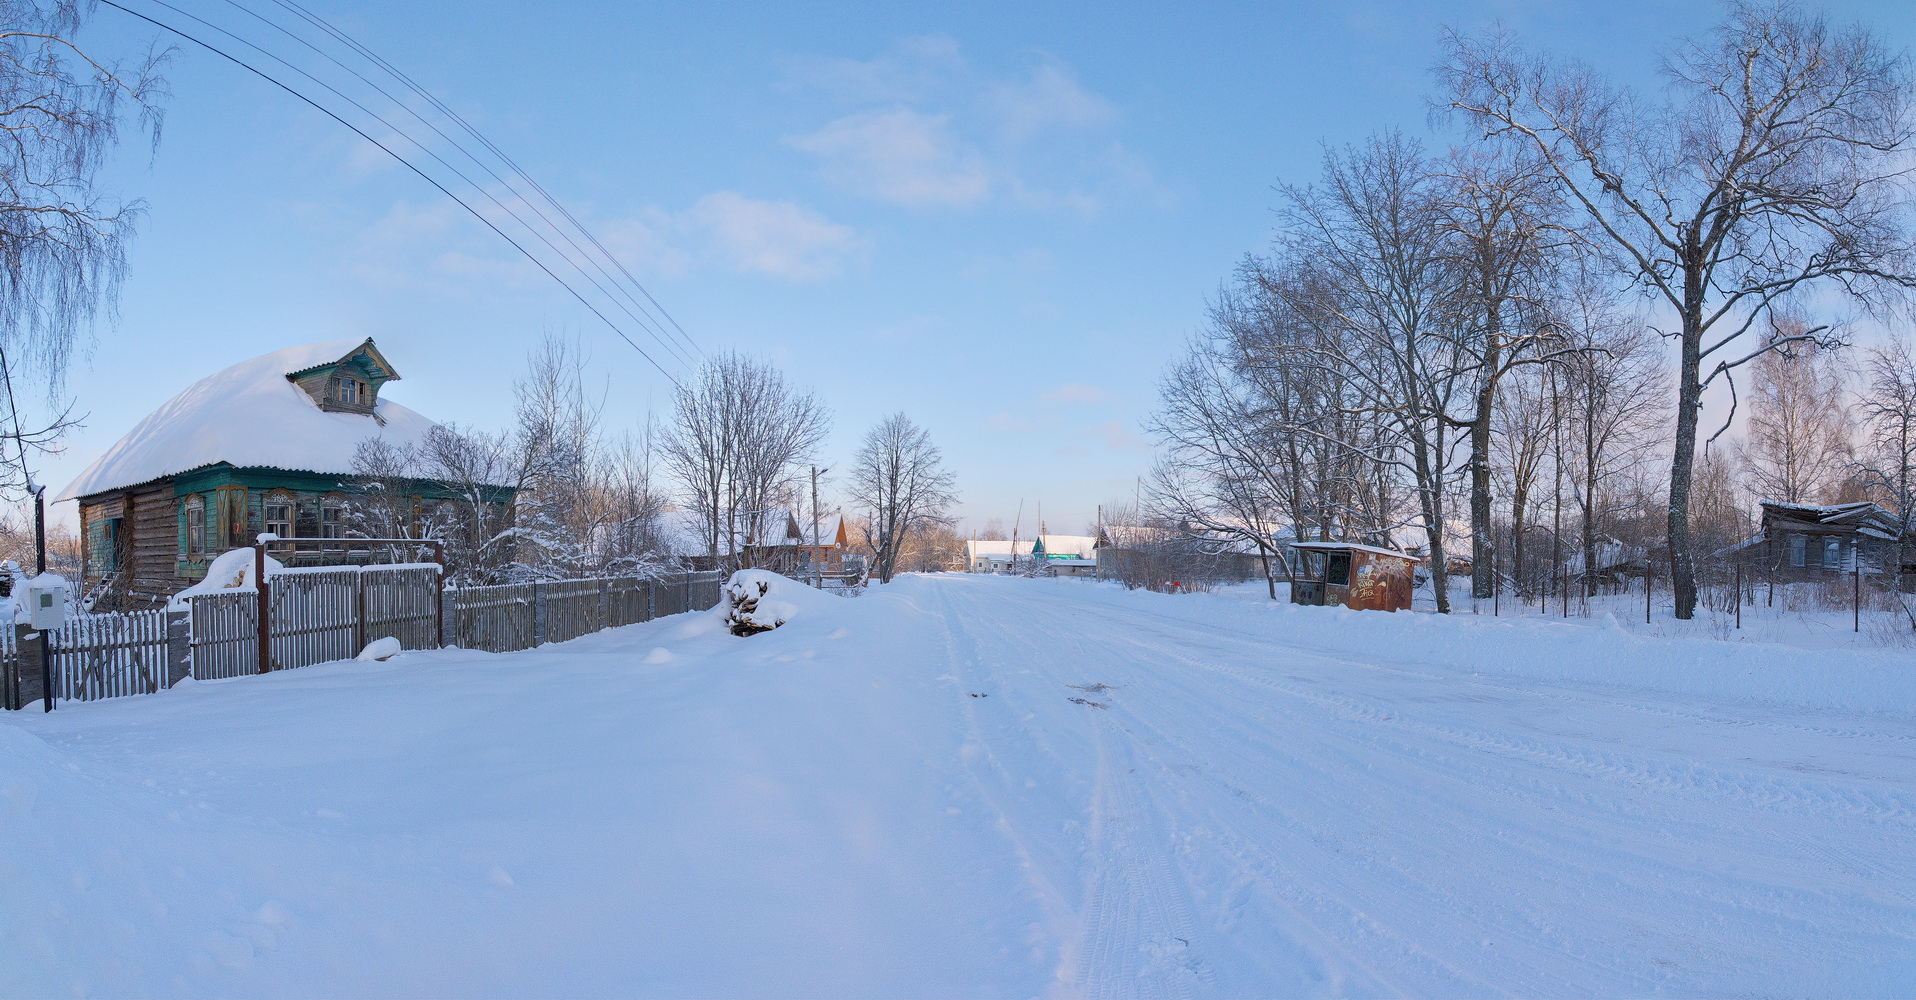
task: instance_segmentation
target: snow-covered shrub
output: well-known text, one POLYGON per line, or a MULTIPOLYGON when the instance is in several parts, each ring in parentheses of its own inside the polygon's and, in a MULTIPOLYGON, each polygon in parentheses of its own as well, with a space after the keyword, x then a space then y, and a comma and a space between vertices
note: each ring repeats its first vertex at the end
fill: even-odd
POLYGON ((720 602, 708 613, 722 620, 723 626, 734 635, 747 636, 770 630, 789 623, 797 616, 828 615, 840 607, 839 598, 799 581, 765 570, 741 570, 734 573, 724 586, 720 602))

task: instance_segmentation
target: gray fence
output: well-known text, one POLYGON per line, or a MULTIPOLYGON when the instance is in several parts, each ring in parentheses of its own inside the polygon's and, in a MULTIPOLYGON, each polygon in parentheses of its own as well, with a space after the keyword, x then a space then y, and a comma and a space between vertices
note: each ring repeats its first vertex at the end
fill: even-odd
MULTIPOLYGON (((688 573, 660 579, 614 577, 440 590, 436 567, 410 566, 290 569, 270 577, 267 631, 271 670, 289 669, 353 657, 371 640, 392 636, 407 650, 449 646, 506 653, 718 604, 722 580, 720 572, 688 573)), ((83 616, 24 644, 25 629, 0 629, 0 680, 7 709, 37 699, 41 675, 51 682, 56 700, 87 700, 158 692, 184 676, 217 680, 260 673, 259 594, 249 590, 200 595, 187 600, 187 610, 83 616)))
POLYGON ((705 571, 655 579, 621 577, 540 582, 446 590, 444 645, 500 652, 528 649, 543 643, 564 641, 601 630, 717 605, 723 574, 705 571))

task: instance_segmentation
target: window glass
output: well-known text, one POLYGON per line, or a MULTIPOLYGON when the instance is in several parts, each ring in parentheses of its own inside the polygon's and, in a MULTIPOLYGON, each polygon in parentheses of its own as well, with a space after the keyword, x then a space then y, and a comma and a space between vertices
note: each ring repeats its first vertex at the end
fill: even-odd
POLYGON ((1800 535, 1791 535, 1789 540, 1790 566, 1801 567, 1805 565, 1806 559, 1806 539, 1800 535))
POLYGON ((186 527, 187 535, 186 544, 188 558, 198 558, 204 555, 206 550, 205 533, 205 502, 200 496, 192 496, 186 502, 186 527))
POLYGON ((331 498, 321 500, 320 519, 321 538, 342 538, 341 529, 342 505, 341 501, 331 498))
POLYGON ((340 381, 340 397, 342 402, 351 403, 357 403, 357 381, 347 378, 340 381))
POLYGON ((1841 540, 1833 538, 1825 540, 1824 547, 1824 564, 1826 568, 1840 568, 1842 563, 1841 540))
POLYGON ((264 504, 263 531, 273 534, 281 538, 295 538, 293 523, 293 501, 289 495, 281 493, 268 496, 264 504))
POLYGON ((1330 553, 1326 578, 1326 582, 1333 585, 1347 586, 1349 582, 1351 555, 1346 552, 1330 553))

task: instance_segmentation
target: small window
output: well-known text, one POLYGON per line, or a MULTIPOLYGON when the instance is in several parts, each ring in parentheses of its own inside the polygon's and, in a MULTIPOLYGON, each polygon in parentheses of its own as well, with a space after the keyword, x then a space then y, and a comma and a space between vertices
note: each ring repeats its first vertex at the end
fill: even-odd
POLYGON ((1351 556, 1349 552, 1334 552, 1329 555, 1326 577, 1326 582, 1332 585, 1347 586, 1349 583, 1351 556))
POLYGON ((354 404, 358 403, 358 384, 356 380, 349 378, 340 380, 340 400, 345 403, 354 404))
POLYGON ((1791 535, 1789 539, 1789 559, 1791 567, 1804 567, 1806 563, 1807 539, 1801 535, 1791 535))
POLYGON ((293 516, 294 505, 292 496, 282 491, 268 495, 265 499, 263 509, 263 531, 275 535, 280 538, 295 538, 293 516))
POLYGON ((186 554, 189 559, 198 559, 204 557, 206 550, 205 525, 205 500, 196 494, 188 498, 185 503, 186 541, 186 554))
POLYGON ((1840 539, 1830 538, 1824 541, 1824 567, 1831 569, 1840 569, 1842 565, 1842 544, 1840 539))
POLYGON ((330 539, 342 538, 343 500, 333 497, 327 497, 321 499, 320 512, 320 537, 330 539))

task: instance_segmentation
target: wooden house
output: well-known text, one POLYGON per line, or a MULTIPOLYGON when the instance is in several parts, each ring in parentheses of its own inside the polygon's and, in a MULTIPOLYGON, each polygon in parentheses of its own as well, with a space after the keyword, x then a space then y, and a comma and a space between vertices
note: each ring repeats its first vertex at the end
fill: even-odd
MULTIPOLYGON (((342 538, 347 504, 357 485, 353 463, 362 443, 380 438, 398 448, 421 444, 435 423, 380 395, 385 386, 401 377, 370 338, 327 342, 283 349, 233 366, 197 382, 154 411, 89 466, 57 499, 79 501, 84 581, 89 590, 134 600, 166 597, 202 579, 209 561, 227 549, 251 544, 262 531, 286 538, 342 538)), ((452 501, 452 491, 430 481, 413 481, 413 495, 404 500, 417 523, 430 505, 452 501)), ((510 508, 513 491, 500 486, 490 501, 510 508)))
POLYGON ((1900 572, 1906 578, 1916 573, 1916 538, 1905 539, 1899 548, 1902 529, 1895 514, 1871 501, 1824 505, 1760 501, 1762 525, 1758 535, 1734 548, 1744 554, 1753 555, 1781 578, 1805 580, 1838 577, 1860 569, 1866 575, 1900 572), (1895 566, 1899 554, 1907 564, 1895 566))
POLYGON ((1357 610, 1407 611, 1411 607, 1414 571, 1419 558, 1400 552, 1356 543, 1321 541, 1289 543, 1297 553, 1297 573, 1291 589, 1291 599, 1294 604, 1342 606, 1357 610))
POLYGON ((815 538, 812 517, 781 506, 767 511, 730 531, 721 531, 716 543, 710 538, 711 528, 702 515, 688 510, 665 511, 659 515, 655 532, 663 544, 683 565, 699 569, 762 568, 804 580, 817 575, 832 577, 863 571, 862 560, 851 552, 843 512, 819 513, 815 538))

